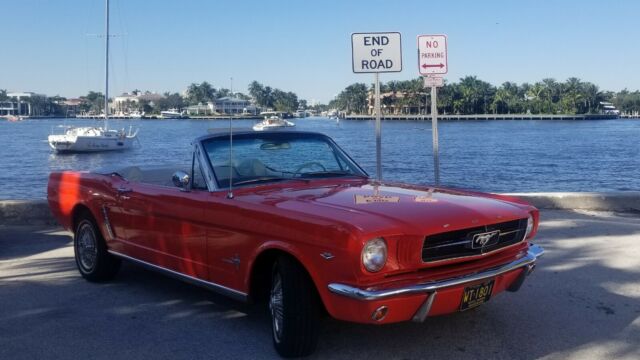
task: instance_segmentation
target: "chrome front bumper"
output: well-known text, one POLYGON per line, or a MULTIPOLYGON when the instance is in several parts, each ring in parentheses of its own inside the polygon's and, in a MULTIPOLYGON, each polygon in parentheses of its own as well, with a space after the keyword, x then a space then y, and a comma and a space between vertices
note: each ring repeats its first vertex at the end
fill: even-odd
MULTIPOLYGON (((526 268, 525 275, 531 272, 535 266, 537 258, 544 254, 544 249, 536 245, 530 245, 527 254, 521 258, 509 263, 483 271, 458 277, 403 287, 375 290, 368 290, 337 283, 332 283, 328 285, 329 290, 334 293, 351 298, 359 300, 378 300, 401 295, 422 294, 433 294, 442 289, 495 277, 502 274, 521 268, 526 268)), ((430 296, 426 303, 432 302, 435 296, 430 296)))

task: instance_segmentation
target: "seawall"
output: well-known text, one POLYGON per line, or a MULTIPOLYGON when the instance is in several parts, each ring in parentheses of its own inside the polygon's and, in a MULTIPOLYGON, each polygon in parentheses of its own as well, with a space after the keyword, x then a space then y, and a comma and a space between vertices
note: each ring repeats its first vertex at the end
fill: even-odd
MULTIPOLYGON (((629 213, 640 213, 640 192, 631 191, 627 192, 579 192, 535 193, 511 193, 506 195, 516 196, 528 202, 541 209, 587 210, 629 213)), ((5 225, 57 225, 56 220, 52 217, 46 200, 1 200, 0 205, 0 226, 5 225)))

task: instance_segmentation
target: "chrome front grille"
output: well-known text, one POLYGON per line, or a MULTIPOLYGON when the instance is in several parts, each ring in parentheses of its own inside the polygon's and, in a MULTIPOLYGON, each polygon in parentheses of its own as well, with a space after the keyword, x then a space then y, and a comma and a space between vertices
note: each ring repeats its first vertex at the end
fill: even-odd
POLYGON ((515 244, 523 240, 526 230, 527 218, 511 221, 442 233, 427 236, 424 241, 422 251, 422 258, 423 262, 430 262, 479 255, 486 253, 515 244))

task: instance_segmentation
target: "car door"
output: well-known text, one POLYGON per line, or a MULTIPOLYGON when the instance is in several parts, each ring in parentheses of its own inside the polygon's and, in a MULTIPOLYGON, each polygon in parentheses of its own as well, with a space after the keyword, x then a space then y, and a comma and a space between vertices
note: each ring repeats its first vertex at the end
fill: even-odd
POLYGON ((130 226, 131 220, 126 210, 123 206, 128 197, 129 182, 118 175, 110 175, 110 189, 103 194, 104 200, 99 210, 99 214, 95 215, 103 220, 104 229, 103 233, 108 245, 109 249, 116 252, 124 254, 128 254, 128 250, 126 234, 126 230, 130 226))
POLYGON ((201 279, 206 279, 208 275, 206 244, 206 227, 204 216, 208 191, 204 189, 193 189, 186 191, 174 186, 147 183, 143 182, 129 183, 130 187, 123 207, 130 218, 130 223, 126 231, 127 241, 134 257, 157 266, 201 279))

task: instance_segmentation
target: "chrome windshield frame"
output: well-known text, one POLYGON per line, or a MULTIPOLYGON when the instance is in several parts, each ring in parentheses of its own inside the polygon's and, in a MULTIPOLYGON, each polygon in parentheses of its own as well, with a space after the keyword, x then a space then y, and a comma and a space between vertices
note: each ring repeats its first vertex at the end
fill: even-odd
MULTIPOLYGON (((258 139, 270 136, 281 137, 290 137, 291 139, 304 138, 317 138, 327 142, 327 143, 334 151, 339 153, 348 164, 348 165, 360 173, 353 175, 369 178, 368 174, 358 163, 353 160, 349 154, 345 151, 331 138, 324 134, 313 132, 289 131, 265 131, 261 132, 247 131, 233 132, 234 142, 238 140, 254 138, 258 139)), ((221 187, 210 159, 205 148, 205 143, 214 139, 218 140, 229 138, 229 132, 223 132, 218 134, 202 137, 197 140, 193 151, 198 151, 203 173, 206 174, 207 185, 210 192, 225 190, 228 188, 221 187)), ((292 180, 298 180, 293 177, 292 180)))

